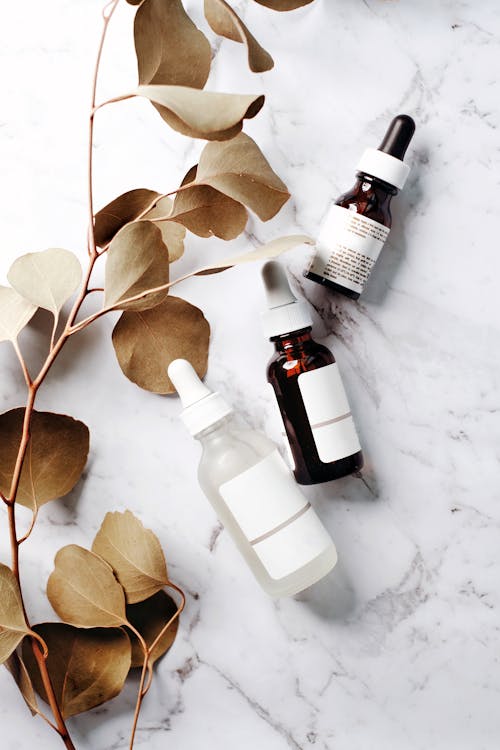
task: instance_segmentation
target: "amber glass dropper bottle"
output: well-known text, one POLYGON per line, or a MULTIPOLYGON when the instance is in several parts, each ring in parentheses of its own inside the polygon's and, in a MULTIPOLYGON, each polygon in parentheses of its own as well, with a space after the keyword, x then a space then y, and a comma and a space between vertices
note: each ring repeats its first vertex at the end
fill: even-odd
POLYGON ((269 309, 262 314, 265 334, 274 343, 275 352, 268 365, 267 375, 276 397, 289 445, 295 478, 299 484, 307 485, 330 481, 359 471, 363 465, 361 448, 347 398, 335 358, 329 349, 313 340, 311 335, 312 323, 307 303, 297 300, 291 291, 284 267, 275 261, 270 261, 263 266, 263 277, 269 309))
POLYGON ((393 119, 378 149, 370 148, 365 151, 358 165, 355 184, 351 190, 341 196, 331 207, 319 232, 316 253, 304 276, 354 299, 359 298, 388 235, 392 223, 390 203, 392 199, 404 185, 411 168, 402 161, 415 130, 415 124, 412 118, 404 113, 393 119))

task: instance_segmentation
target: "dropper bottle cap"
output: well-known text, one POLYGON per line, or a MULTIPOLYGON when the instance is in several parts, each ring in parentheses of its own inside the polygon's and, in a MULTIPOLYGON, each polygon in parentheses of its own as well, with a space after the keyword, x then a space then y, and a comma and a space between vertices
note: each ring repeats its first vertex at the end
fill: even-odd
POLYGON ((415 131, 415 123, 409 115, 400 114, 392 120, 378 149, 370 148, 365 151, 357 166, 357 170, 382 180, 399 189, 403 188, 411 168, 403 162, 406 151, 415 131))
POLYGON ((268 339, 294 332, 313 325, 307 302, 297 300, 290 287, 285 269, 278 261, 269 261, 262 267, 262 275, 269 309, 262 313, 262 317, 264 332, 268 339))
POLYGON ((181 417, 190 433, 195 436, 233 412, 231 407, 218 392, 213 392, 203 383, 190 363, 184 359, 176 359, 168 366, 168 375, 179 395, 184 408, 181 417))

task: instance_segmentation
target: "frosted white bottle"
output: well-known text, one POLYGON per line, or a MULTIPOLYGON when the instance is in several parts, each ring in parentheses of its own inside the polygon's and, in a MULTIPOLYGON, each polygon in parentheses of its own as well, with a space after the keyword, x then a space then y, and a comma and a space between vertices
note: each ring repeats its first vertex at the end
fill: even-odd
POLYGON ((168 373, 181 398, 184 408, 182 419, 193 436, 200 440, 203 449, 198 472, 199 483, 221 522, 230 535, 263 589, 273 597, 291 596, 310 586, 328 573, 336 565, 337 555, 333 541, 308 501, 300 490, 274 444, 262 433, 243 428, 237 424, 232 409, 218 393, 211 392, 200 380, 191 365, 186 360, 176 360, 169 365, 168 373))

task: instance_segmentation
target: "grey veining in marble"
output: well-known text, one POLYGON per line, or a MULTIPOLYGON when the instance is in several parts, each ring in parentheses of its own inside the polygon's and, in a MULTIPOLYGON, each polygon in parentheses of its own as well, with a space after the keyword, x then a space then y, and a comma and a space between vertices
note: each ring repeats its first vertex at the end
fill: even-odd
MULTIPOLYGON (((248 73, 242 47, 212 39, 216 51, 210 85, 220 90, 267 93, 266 107, 246 127, 292 190, 295 199, 267 225, 251 219, 247 233, 231 249, 297 231, 315 235, 331 199, 352 185, 355 165, 364 147, 376 145, 392 115, 404 110, 417 120, 417 132, 408 156, 413 168, 406 189, 394 202, 394 225, 387 245, 359 304, 333 295, 302 277, 307 251, 297 250, 285 259, 297 289, 314 307, 316 337, 333 348, 344 377, 367 459, 363 480, 351 478, 306 490, 338 544, 340 563, 330 577, 297 598, 272 602, 260 592, 196 484, 198 448, 178 421, 178 400, 145 394, 122 377, 109 340, 114 320, 104 319, 67 346, 40 394, 39 407, 72 414, 88 423, 93 441, 86 478, 66 500, 43 507, 33 538, 22 550, 23 582, 34 621, 54 617, 43 592, 56 550, 65 543, 89 544, 106 510, 129 507, 157 532, 166 551, 173 578, 187 591, 187 607, 175 645, 160 665, 142 715, 136 747, 229 750, 496 750, 500 745, 500 314, 499 310, 500 8, 497 1, 318 0, 302 10, 281 15, 244 0, 237 4, 250 28, 275 57, 275 70, 262 76, 248 73)), ((2 82, 0 145, 2 212, 1 277, 19 253, 51 246, 69 247, 85 258, 85 149, 90 72, 98 36, 101 4, 96 0, 27 0, 4 7, 0 35, 2 82)), ((261 336, 259 314, 263 301, 257 266, 185 282, 178 293, 202 307, 213 328, 209 381, 222 390, 252 425, 279 437, 264 373, 271 346, 261 336)), ((203 146, 170 131, 146 102, 126 102, 99 113, 95 144, 97 206, 132 187, 172 189, 203 146)), ((122 750, 127 744, 135 687, 132 682, 118 699, 69 723, 79 750, 122 750)), ((58 740, 38 719, 31 720, 6 672, 1 675, 2 748, 57 748, 58 740)), ((121 4, 104 58, 101 96, 123 93, 135 80, 130 5, 121 4)), ((24 392, 13 353, 5 343, 0 350, 2 409, 21 405, 24 392)), ((228 251, 220 241, 190 237, 179 273, 228 251)), ((34 362, 41 353, 42 315, 21 338, 34 362)), ((205 30, 201 0, 186 3, 205 30)), ((0 559, 9 560, 3 515, 0 559)))

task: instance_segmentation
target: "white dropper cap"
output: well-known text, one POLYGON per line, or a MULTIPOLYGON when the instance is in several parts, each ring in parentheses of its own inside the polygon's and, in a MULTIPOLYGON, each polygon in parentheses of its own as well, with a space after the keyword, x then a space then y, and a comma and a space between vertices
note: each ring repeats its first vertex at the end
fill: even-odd
POLYGON ((269 261, 263 266, 262 273, 269 310, 262 313, 262 318, 265 335, 270 338, 297 331, 312 326, 312 319, 306 302, 297 300, 290 287, 285 269, 278 261, 269 261))
POLYGON ((184 359, 176 359, 168 366, 168 375, 179 395, 184 408, 181 417, 190 433, 195 436, 234 411, 218 392, 213 392, 203 383, 190 363, 184 359))

